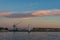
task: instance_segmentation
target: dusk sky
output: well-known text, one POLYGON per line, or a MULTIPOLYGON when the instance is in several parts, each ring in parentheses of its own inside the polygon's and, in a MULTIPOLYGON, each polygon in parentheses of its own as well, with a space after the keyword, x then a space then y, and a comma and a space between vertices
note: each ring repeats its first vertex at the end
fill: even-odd
POLYGON ((20 22, 21 20, 22 22, 22 23, 17 25, 17 27, 23 27, 21 28, 27 27, 27 24, 30 24, 31 27, 60 27, 60 0, 0 0, 0 26, 5 27, 3 26, 8 27, 12 27, 12 25, 20 22))
POLYGON ((11 11, 18 12, 29 11, 33 11, 42 10, 55 9, 60 9, 60 0, 0 0, 0 11, 11 11))

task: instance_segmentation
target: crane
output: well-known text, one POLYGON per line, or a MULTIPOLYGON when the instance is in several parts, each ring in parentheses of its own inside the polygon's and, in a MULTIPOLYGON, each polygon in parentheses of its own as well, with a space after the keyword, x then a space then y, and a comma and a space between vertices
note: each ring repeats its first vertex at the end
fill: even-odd
POLYGON ((18 29, 17 30, 16 25, 21 24, 19 23, 23 23, 21 21, 15 24, 13 24, 13 31, 17 31, 18 29))

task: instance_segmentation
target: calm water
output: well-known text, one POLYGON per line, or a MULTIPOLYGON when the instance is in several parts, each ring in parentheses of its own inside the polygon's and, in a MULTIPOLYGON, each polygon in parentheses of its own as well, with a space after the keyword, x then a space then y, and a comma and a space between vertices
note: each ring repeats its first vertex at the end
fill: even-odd
POLYGON ((60 40, 60 32, 32 32, 28 34, 27 32, 14 32, 16 33, 12 32, 0 32, 0 40, 60 40))

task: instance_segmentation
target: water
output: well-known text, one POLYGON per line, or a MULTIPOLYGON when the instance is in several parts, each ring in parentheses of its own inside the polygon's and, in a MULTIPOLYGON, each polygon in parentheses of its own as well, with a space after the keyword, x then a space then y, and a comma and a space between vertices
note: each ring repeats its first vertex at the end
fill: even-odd
POLYGON ((28 34, 27 32, 0 32, 0 40, 60 40, 60 32, 32 32, 28 34))

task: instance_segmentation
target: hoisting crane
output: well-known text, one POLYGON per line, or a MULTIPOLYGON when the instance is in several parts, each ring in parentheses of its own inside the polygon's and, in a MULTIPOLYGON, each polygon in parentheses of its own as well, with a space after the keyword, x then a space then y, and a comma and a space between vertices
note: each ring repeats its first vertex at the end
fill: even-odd
POLYGON ((16 31, 18 30, 16 25, 20 24, 21 23, 23 22, 19 22, 15 24, 13 24, 13 30, 16 31))

